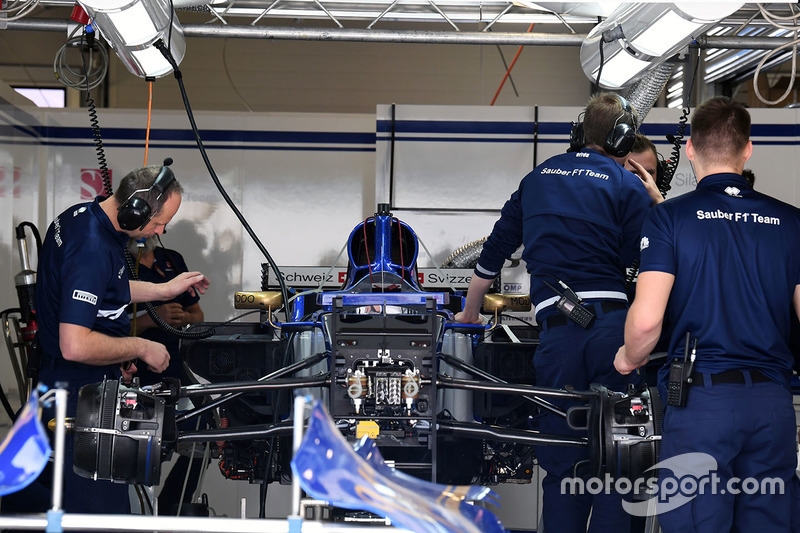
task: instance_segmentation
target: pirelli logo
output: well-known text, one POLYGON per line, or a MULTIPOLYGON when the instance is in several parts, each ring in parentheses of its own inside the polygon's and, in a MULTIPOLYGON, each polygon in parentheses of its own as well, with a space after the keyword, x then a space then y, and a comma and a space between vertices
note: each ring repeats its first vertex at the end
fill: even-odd
POLYGON ((84 291, 78 290, 74 290, 72 297, 75 300, 82 301, 88 303, 92 305, 97 305, 97 296, 91 293, 84 291))

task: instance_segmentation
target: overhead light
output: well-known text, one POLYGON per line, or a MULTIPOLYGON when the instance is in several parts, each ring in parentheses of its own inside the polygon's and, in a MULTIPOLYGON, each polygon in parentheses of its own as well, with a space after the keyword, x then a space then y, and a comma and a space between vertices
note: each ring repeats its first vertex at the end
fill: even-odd
MULTIPOLYGON (((650 62, 641 60, 626 54, 617 54, 609 60, 604 63, 601 82, 604 81, 611 86, 621 87, 625 85, 629 80, 637 78, 639 74, 650 66, 650 62)), ((596 79, 599 68, 592 75, 592 79, 596 79)))
POLYGON ((722 19, 736 11, 742 6, 742 2, 682 2, 678 3, 644 3, 624 4, 611 13, 607 19, 593 28, 584 40, 580 54, 582 67, 588 78, 607 89, 620 89, 636 81, 653 68, 673 56, 711 28, 722 19))
POLYGON ((185 54, 185 40, 182 28, 170 5, 168 0, 78 0, 79 4, 86 10, 96 28, 114 50, 125 66, 134 74, 141 77, 161 77, 172 72, 172 64, 152 45, 160 40, 167 44, 176 64, 180 64, 185 54))

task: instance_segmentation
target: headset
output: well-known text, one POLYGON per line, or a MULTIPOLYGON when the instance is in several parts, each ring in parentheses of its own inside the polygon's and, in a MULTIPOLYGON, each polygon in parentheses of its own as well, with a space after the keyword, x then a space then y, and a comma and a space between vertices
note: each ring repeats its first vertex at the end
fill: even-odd
POLYGON ((133 192, 118 209, 117 221, 119 225, 123 230, 132 231, 137 229, 141 231, 149 223, 155 212, 145 198, 152 194, 156 194, 155 201, 161 198, 163 193, 175 179, 174 173, 169 167, 173 162, 172 158, 166 158, 160 171, 153 183, 148 189, 139 189, 133 192))
MULTIPOLYGON (((614 94, 618 98, 623 110, 622 114, 616 119, 614 126, 608 134, 604 142, 603 147, 604 151, 612 156, 619 157, 623 157, 629 153, 634 144, 636 131, 638 126, 633 109, 629 101, 620 95, 614 94)), ((580 119, 584 113, 581 113, 577 122, 572 122, 572 128, 570 132, 570 146, 567 152, 575 152, 581 150, 585 145, 583 121, 580 119)))

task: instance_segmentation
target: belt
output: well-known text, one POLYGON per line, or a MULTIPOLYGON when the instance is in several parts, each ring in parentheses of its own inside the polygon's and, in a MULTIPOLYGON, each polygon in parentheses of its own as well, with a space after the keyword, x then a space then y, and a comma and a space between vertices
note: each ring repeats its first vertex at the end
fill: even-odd
MULTIPOLYGON (((587 303, 583 304, 584 307, 589 308, 593 308, 597 314, 620 310, 628 308, 627 302, 619 300, 602 300, 604 301, 587 303)), ((556 313, 545 318, 542 322, 549 329, 562 326, 565 326, 572 322, 568 317, 560 313, 556 313)))
MULTIPOLYGON (((712 385, 725 384, 746 384, 745 372, 749 372, 752 383, 761 383, 773 381, 758 370, 746 370, 732 369, 720 373, 710 374, 708 376, 712 385)), ((692 372, 692 385, 705 385, 705 375, 698 372, 692 372)))

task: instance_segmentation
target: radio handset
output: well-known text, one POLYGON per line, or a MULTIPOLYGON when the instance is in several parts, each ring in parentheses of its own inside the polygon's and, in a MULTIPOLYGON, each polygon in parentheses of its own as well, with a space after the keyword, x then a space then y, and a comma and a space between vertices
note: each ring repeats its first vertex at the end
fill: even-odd
POLYGON ((692 377, 696 355, 697 341, 695 337, 691 353, 691 357, 689 348, 691 341, 691 334, 687 331, 685 342, 683 359, 674 358, 670 365, 668 377, 667 392, 667 404, 672 406, 681 407, 685 407, 687 402, 689 388, 693 381, 692 377))
POLYGON ((558 295, 559 297, 555 304, 557 310, 568 318, 584 328, 588 328, 596 317, 594 311, 583 306, 583 300, 568 286, 562 281, 556 278, 557 283, 565 290, 561 291, 549 283, 545 280, 542 281, 546 286, 558 295))

